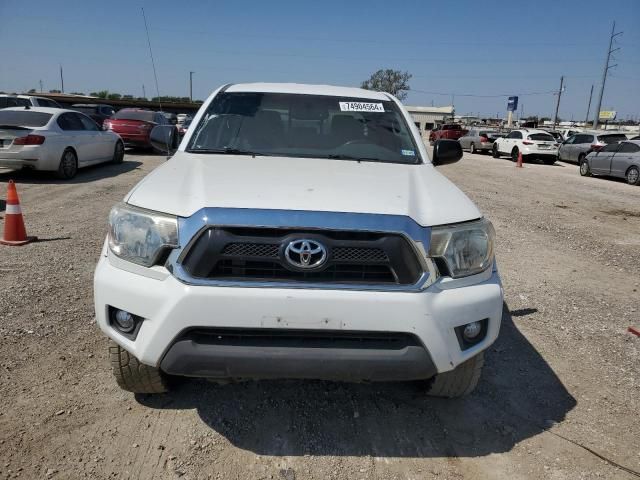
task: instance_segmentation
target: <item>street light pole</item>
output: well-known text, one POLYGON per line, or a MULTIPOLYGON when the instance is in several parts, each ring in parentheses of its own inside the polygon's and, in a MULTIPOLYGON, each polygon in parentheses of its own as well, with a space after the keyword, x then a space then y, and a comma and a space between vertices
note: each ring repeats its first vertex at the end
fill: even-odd
POLYGON ((553 129, 555 132, 558 119, 558 114, 561 96, 563 89, 563 81, 564 77, 562 76, 561 75, 560 88, 560 89, 558 93, 558 97, 555 112, 553 125, 553 129))
POLYGON ((192 82, 193 74, 196 72, 191 71, 189 72, 190 76, 190 102, 193 103, 192 82))

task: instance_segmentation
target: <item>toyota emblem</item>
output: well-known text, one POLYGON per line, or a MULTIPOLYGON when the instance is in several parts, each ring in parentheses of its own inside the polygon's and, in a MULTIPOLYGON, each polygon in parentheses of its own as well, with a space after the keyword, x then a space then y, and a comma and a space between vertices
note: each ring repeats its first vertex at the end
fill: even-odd
POLYGON ((317 268, 323 265, 327 258, 327 249, 318 241, 307 239, 297 239, 289 242, 285 249, 284 254, 285 259, 290 265, 299 269, 312 269, 317 268))

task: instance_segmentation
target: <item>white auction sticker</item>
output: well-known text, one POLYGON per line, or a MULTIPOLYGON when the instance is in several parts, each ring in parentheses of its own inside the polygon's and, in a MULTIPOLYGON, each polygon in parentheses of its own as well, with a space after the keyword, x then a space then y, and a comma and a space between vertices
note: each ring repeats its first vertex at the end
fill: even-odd
POLYGON ((360 112, 384 112, 383 104, 381 103, 350 102, 339 102, 340 109, 341 111, 360 112))

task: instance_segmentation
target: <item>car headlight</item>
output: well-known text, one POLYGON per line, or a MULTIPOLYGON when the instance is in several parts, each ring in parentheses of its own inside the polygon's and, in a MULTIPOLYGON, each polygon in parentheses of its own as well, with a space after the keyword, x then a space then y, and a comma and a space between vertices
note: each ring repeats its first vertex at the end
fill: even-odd
POLYGON ((437 227, 432 228, 429 256, 435 259, 437 264, 444 266, 451 277, 458 278, 480 273, 490 267, 493 263, 495 231, 491 222, 485 219, 451 226, 437 227))
POLYGON ((176 217, 131 206, 124 203, 120 203, 112 208, 109 217, 109 228, 108 241, 110 249, 116 256, 140 265, 148 267, 154 265, 167 249, 176 248, 178 244, 178 230, 176 217))

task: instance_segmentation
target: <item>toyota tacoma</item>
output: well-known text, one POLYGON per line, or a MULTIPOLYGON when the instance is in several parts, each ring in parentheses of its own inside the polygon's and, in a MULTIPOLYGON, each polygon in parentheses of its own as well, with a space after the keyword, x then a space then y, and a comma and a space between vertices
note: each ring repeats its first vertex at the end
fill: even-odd
POLYGON ((341 381, 425 381, 427 394, 454 398, 471 392, 479 380, 484 352, 498 337, 504 297, 494 256, 494 228, 470 200, 434 167, 461 159, 460 144, 447 139, 436 142, 431 158, 405 107, 390 94, 353 88, 310 85, 257 83, 226 85, 216 90, 203 104, 179 145, 171 126, 156 126, 150 135, 156 148, 171 151, 173 157, 142 180, 110 211, 108 235, 95 272, 95 306, 98 325, 110 339, 110 361, 119 387, 137 393, 166 392, 175 376, 199 377, 222 381, 238 379, 319 379, 341 381))

